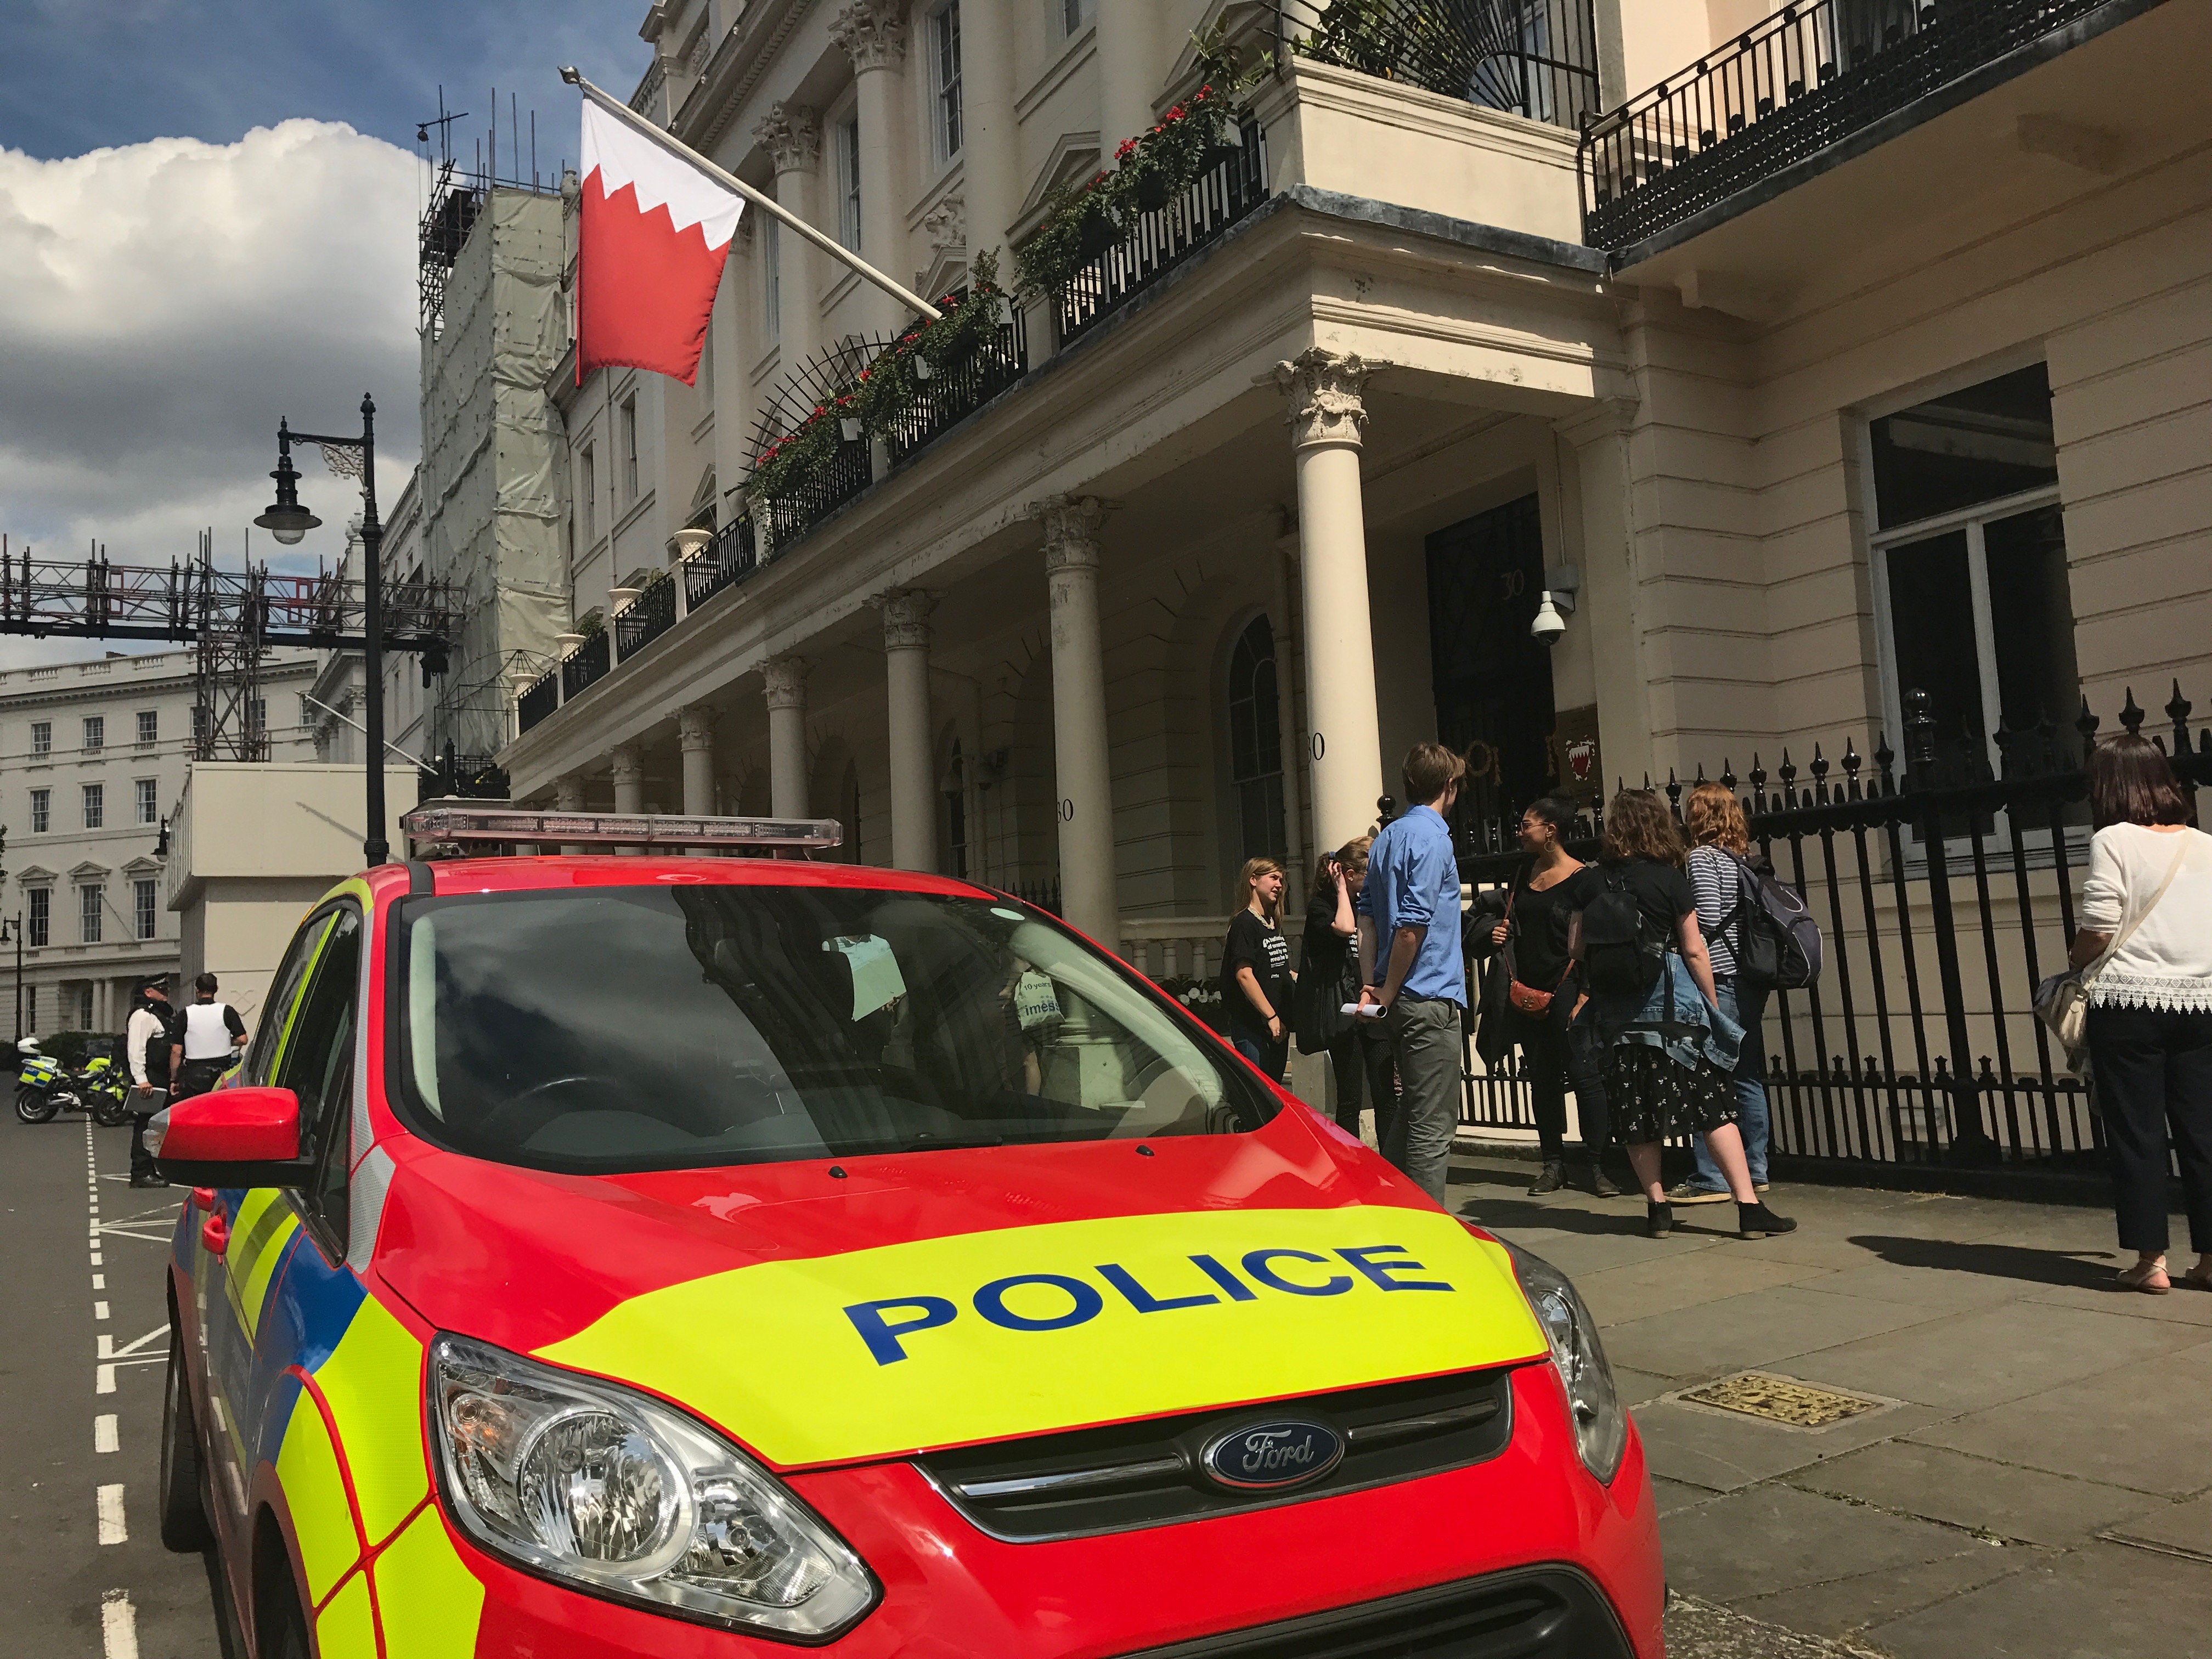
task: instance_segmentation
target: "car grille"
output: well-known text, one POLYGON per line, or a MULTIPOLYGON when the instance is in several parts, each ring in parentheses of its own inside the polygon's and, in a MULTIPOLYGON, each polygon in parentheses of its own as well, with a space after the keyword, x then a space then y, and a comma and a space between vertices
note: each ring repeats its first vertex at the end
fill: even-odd
POLYGON ((1192 1413, 927 1455, 917 1462, 932 1481, 979 1529, 1005 1540, 1033 1541, 1169 1524, 1422 1476, 1485 1460, 1504 1449, 1511 1432, 1510 1371, 1495 1370, 1371 1387, 1233 1410, 1192 1413), (1343 1459, 1329 1474, 1308 1484, 1273 1491, 1232 1492, 1216 1486, 1201 1474, 1200 1448, 1235 1425, 1287 1416, 1312 1418, 1335 1429, 1346 1443, 1343 1459))
POLYGON ((1485 1576, 1301 1618, 1125 1656, 1123 1659, 1633 1659, 1632 1650, 1601 1593, 1583 1574, 1568 1567, 1546 1566, 1485 1576))

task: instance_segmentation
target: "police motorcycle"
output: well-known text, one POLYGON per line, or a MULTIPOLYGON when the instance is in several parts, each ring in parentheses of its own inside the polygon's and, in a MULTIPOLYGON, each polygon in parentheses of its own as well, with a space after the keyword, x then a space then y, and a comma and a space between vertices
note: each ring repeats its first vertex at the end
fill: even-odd
POLYGON ((129 1119, 127 1080, 109 1054, 95 1054, 81 1072, 71 1072, 41 1051, 38 1039, 30 1036, 16 1043, 20 1066, 15 1109, 20 1120, 27 1124, 44 1123, 64 1110, 86 1110, 103 1127, 117 1127, 129 1119))

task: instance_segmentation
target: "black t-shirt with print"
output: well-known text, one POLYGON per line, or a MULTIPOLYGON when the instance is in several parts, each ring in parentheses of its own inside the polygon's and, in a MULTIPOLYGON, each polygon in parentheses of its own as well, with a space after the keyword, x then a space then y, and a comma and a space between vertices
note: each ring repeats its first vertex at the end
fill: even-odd
POLYGON ((1263 1042, 1273 1041, 1267 1023, 1237 977, 1238 968, 1250 967, 1267 1004, 1289 1030, 1291 1017, 1290 945, 1279 928, 1268 926, 1248 907, 1231 918, 1225 944, 1221 979, 1221 991, 1231 1034, 1263 1042))

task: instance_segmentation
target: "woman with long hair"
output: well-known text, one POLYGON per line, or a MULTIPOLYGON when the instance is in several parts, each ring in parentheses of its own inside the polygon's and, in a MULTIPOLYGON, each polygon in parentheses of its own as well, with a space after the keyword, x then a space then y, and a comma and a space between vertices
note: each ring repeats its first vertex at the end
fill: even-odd
POLYGON ((2112 1289, 2163 1295, 2173 1282, 2166 1270, 2169 1143, 2178 1159, 2196 1264, 2176 1279, 2189 1288, 2212 1291, 2212 844, 2195 825, 2194 806, 2158 745, 2137 735, 2123 734, 2092 750, 2087 769, 2094 831, 2071 962, 2089 985, 2085 1024, 2098 1103, 2104 1122, 2120 1244, 2138 1257, 2113 1280, 2112 1289))
POLYGON ((1674 1222, 1660 1174, 1662 1142, 1686 1130, 1701 1130, 1738 1206, 1738 1237, 1753 1240, 1793 1231, 1797 1224, 1767 1209, 1753 1188, 1745 1158, 1730 1081, 1741 1040, 1741 1029, 1722 1012, 1684 860, 1684 848, 1670 811, 1654 792, 1623 790, 1607 809, 1601 870, 1607 896, 1633 900, 1640 949, 1657 951, 1656 972, 1648 990, 1640 993, 1595 984, 1585 1018, 1594 1018, 1607 1049, 1606 1090, 1638 1178, 1647 1197, 1647 1231, 1656 1238, 1668 1236, 1674 1222))
POLYGON ((1597 872, 1566 853, 1560 836, 1573 818, 1573 804, 1559 797, 1545 797, 1526 807, 1518 827, 1519 843, 1528 857, 1510 888, 1505 915, 1492 932, 1492 944, 1504 950, 1510 981, 1507 1006, 1510 1028, 1522 1051, 1540 1139, 1542 1168, 1528 1193, 1540 1196, 1565 1186, 1565 1091, 1575 1091, 1589 1189, 1601 1198, 1620 1195, 1601 1166, 1607 1139, 1608 1114, 1601 1066, 1589 1042, 1589 1028, 1574 1029, 1573 1022, 1585 999, 1572 950, 1573 916, 1604 889, 1597 872))
POLYGON ((1242 902, 1229 925, 1224 951, 1220 991, 1232 1045, 1268 1078, 1280 1083, 1287 1058, 1290 1002, 1294 981, 1288 944, 1279 924, 1285 882, 1281 866, 1271 858, 1248 859, 1239 872, 1237 890, 1242 902))
POLYGON ((1340 1128, 1358 1136, 1364 1091, 1376 1115, 1376 1145, 1384 1144, 1396 1096, 1389 1046, 1376 1024, 1342 1014, 1342 1006, 1359 1001, 1360 984, 1355 905, 1366 880, 1371 836, 1362 836, 1320 858, 1305 918, 1297 981, 1299 1048, 1303 1053, 1328 1052, 1334 1081, 1334 1117, 1340 1128))
MULTIPOLYGON (((1690 845, 1686 868, 1695 899, 1699 931, 1707 950, 1720 1011, 1742 1030, 1743 1036, 1731 1080, 1746 1162, 1755 1191, 1766 1191, 1771 1127, 1762 1024, 1767 988, 1739 981, 1736 951, 1750 908, 1759 902, 1750 880, 1751 845, 1742 805, 1732 789, 1711 781, 1696 783, 1684 806, 1690 845)), ((1692 1136, 1697 1172, 1669 1194, 1670 1203, 1692 1205, 1726 1201, 1729 1188, 1702 1133, 1692 1136)))

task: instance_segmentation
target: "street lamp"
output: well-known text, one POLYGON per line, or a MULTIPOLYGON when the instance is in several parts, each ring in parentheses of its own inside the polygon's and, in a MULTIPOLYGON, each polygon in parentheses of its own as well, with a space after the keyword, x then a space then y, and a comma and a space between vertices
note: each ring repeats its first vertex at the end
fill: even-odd
POLYGON ((363 506, 362 536, 364 557, 364 629, 367 679, 370 690, 363 713, 367 753, 365 859, 371 868, 386 862, 382 684, 382 624, 380 560, 382 530, 378 516, 374 488, 374 401, 365 394, 360 406, 363 428, 359 437, 291 433, 287 420, 280 419, 278 465, 270 475, 276 483, 276 501, 253 521, 284 545, 294 545, 321 521, 297 500, 297 473, 289 457, 294 441, 317 444, 333 472, 360 477, 363 506))

